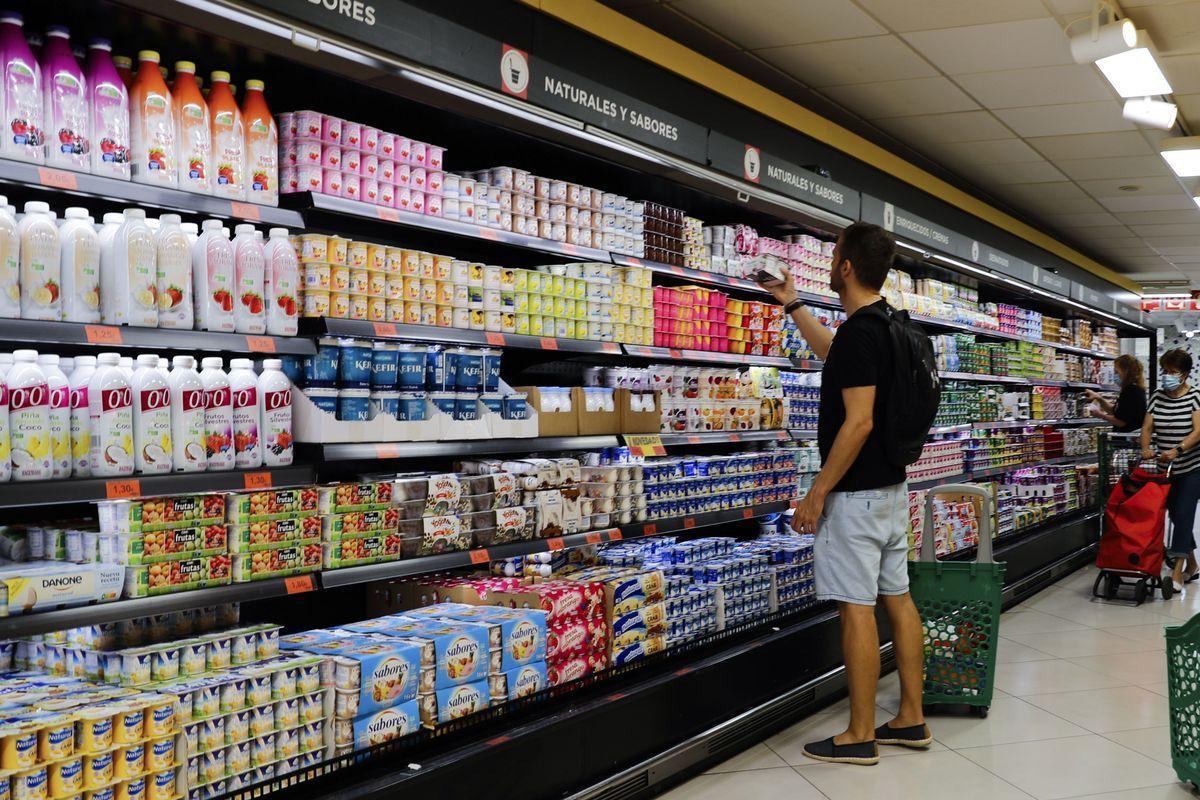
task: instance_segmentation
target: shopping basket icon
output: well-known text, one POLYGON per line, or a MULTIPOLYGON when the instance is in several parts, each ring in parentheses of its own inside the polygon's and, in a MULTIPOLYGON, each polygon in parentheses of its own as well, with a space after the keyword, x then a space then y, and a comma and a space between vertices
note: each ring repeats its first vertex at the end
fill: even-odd
POLYGON ((923 703, 926 707, 940 704, 963 704, 973 707, 979 716, 986 717, 993 697, 1002 591, 1005 565, 992 562, 992 504, 989 492, 972 485, 948 485, 929 490, 926 499, 925 518, 919 560, 909 563, 910 591, 923 623, 925 662, 923 703), (933 524, 934 497, 946 497, 974 503, 979 524, 979 541, 975 562, 941 562, 936 559, 933 524))
POLYGON ((1191 783, 1194 788, 1200 785, 1200 615, 1196 615, 1183 624, 1165 628, 1170 740, 1172 765, 1179 779, 1191 783))

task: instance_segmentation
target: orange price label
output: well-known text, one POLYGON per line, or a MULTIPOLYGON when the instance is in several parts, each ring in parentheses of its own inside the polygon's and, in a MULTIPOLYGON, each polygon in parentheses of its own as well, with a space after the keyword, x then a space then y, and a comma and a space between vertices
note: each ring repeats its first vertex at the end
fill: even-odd
POLYGON ((670 357, 676 359, 681 359, 683 356, 681 349, 674 348, 670 348, 669 353, 670 357))
POLYGON ((541 349, 546 350, 558 350, 558 343, 557 339, 548 337, 542 337, 540 340, 541 349))
POLYGON ((376 208, 377 217, 381 220, 389 222, 398 223, 400 219, 399 211, 393 208, 377 207, 376 208))
POLYGON ((731 433, 729 436, 729 441, 736 442, 741 441, 741 437, 739 433, 731 433))
POLYGON ((293 594, 309 592, 316 589, 313 575, 308 574, 286 577, 284 581, 287 594, 293 594))
POLYGON ((754 516, 752 508, 744 508, 742 511, 742 517, 745 519, 749 519, 754 516))
POLYGON ((690 529, 695 527, 697 523, 694 517, 685 517, 683 521, 683 527, 686 529, 690 529))
POLYGON ((618 541, 623 539, 623 534, 621 530, 615 528, 608 531, 608 541, 618 541))
POLYGON ((492 241, 498 241, 499 237, 497 231, 493 229, 485 227, 478 227, 478 237, 492 241))
POLYGON ((272 473, 263 471, 261 472, 250 472, 244 474, 244 484, 246 489, 267 489, 272 487, 273 483, 272 473))
POLYGON ((376 322, 373 327, 375 335, 380 336, 397 336, 397 327, 395 323, 376 322))
POLYGON ((276 343, 274 338, 269 336, 246 336, 246 342, 248 350, 252 352, 257 352, 272 353, 276 352, 276 343))
POLYGON ((605 342, 601 344, 601 351, 607 353, 620 353, 621 349, 619 344, 614 342, 605 342))
POLYGON ((107 499, 127 499, 136 498, 141 496, 140 483, 139 479, 126 479, 122 480, 109 480, 105 481, 106 495, 107 499))
POLYGON ((643 536, 651 536, 657 534, 657 529, 656 524, 652 523, 648 523, 643 526, 643 536))
POLYGON ((231 213, 233 216, 248 220, 257 221, 261 219, 259 208, 256 204, 234 201, 231 204, 231 213))
POLYGON ((564 549, 565 546, 562 537, 554 537, 546 540, 548 550, 559 550, 564 549))
POLYGON ((119 345, 123 343, 122 333, 120 327, 115 327, 100 325, 85 325, 85 335, 88 343, 96 344, 119 345))
POLYGON ((798 503, 796 499, 793 499, 789 501, 789 507, 793 509, 797 507, 798 503))
POLYGON ((490 562, 490 558, 487 548, 470 550, 469 556, 472 564, 480 564, 490 562))
POLYGON ((585 541, 589 544, 599 544, 602 540, 602 534, 599 532, 590 532, 585 535, 585 541))
POLYGON ((503 346, 507 343, 504 334, 499 332, 486 332, 485 337, 487 344, 494 346, 503 346))
POLYGON ((689 435, 687 438, 687 442, 690 444, 698 444, 702 442, 701 436, 693 435, 689 435))
POLYGON ((396 445, 388 444, 378 444, 376 447, 377 458, 384 459, 398 458, 400 454, 399 449, 396 445))
POLYGON ((501 735, 486 741, 486 745, 490 747, 497 746, 511 740, 511 737, 506 735, 501 735))
POLYGON ((77 180, 75 174, 66 171, 40 167, 38 170, 40 183, 44 186, 61 189, 72 190, 77 190, 77 180))
POLYGON ((561 248, 564 253, 574 255, 578 253, 578 248, 574 244, 570 243, 562 243, 561 248))

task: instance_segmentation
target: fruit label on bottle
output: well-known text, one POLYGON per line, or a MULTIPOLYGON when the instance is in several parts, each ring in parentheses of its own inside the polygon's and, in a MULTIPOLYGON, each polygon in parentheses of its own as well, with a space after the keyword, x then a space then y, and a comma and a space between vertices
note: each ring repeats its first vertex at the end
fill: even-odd
POLYGON ((234 463, 232 421, 231 392, 228 386, 223 386, 205 392, 205 447, 209 470, 233 468, 234 463))
POLYGON ((255 334, 266 333, 264 289, 264 256, 260 247, 246 246, 237 249, 236 259, 237 281, 237 309, 241 321, 236 327, 239 332, 255 334))
POLYGON ((289 247, 273 247, 271 262, 270 281, 267 293, 272 305, 268 318, 268 332, 273 335, 282 336, 295 336, 298 330, 298 297, 299 269, 293 248, 289 247))
POLYGON ((48 99, 49 107, 52 118, 47 121, 51 139, 47 148, 47 159, 49 163, 78 170, 87 170, 90 160, 90 143, 88 137, 88 108, 84 87, 75 75, 65 71, 59 71, 48 77, 48 89, 51 95, 48 99))
POLYGON ((153 237, 148 229, 131 229, 128 239, 128 270, 129 286, 133 303, 129 320, 130 324, 155 327, 158 319, 156 277, 157 248, 153 237))
POLYGON ((48 217, 43 220, 38 220, 29 225, 22 237, 20 252, 20 265, 22 309, 21 314, 22 318, 57 321, 61 319, 61 295, 60 248, 57 231, 48 217))
POLYGON ((193 323, 191 260, 190 247, 186 236, 180 228, 159 239, 157 248, 156 271, 156 287, 159 327, 192 329, 193 323))
POLYGON ((129 111, 128 94, 124 88, 104 81, 94 87, 92 93, 92 127, 94 146, 92 156, 93 172, 124 178, 129 178, 129 111))
POLYGON ((180 395, 181 420, 176 420, 178 427, 178 439, 175 443, 179 451, 176 455, 176 469, 203 468, 206 463, 205 443, 206 395, 204 389, 182 389, 180 395))
POLYGON ((49 405, 48 424, 47 428, 50 441, 53 477, 69 477, 71 473, 70 400, 70 391, 66 383, 48 388, 49 405))
POLYGON ((231 244, 222 237, 209 236, 205 250, 205 272, 207 280, 206 295, 207 301, 205 325, 206 330, 231 332, 235 330, 234 307, 234 252, 231 244))
POLYGON ((6 157, 42 163, 45 138, 42 120, 43 112, 42 91, 40 77, 35 65, 31 65, 19 58, 13 58, 4 63, 4 103, 5 119, 9 127, 8 135, 4 136, 2 151, 6 157))
POLYGON ((246 134, 247 152, 248 187, 247 196, 249 200, 270 205, 276 205, 278 200, 277 176, 278 172, 278 145, 276 128, 272 119, 263 121, 255 121, 250 124, 246 134))
POLYGON ((170 100, 158 92, 148 92, 140 104, 135 104, 139 119, 141 140, 137 157, 133 164, 133 177, 142 181, 171 185, 176 185, 176 133, 170 100))
POLYGON ((0 481, 7 481, 11 479, 12 464, 11 459, 9 417, 9 392, 7 386, 0 380, 0 481))
POLYGON ((88 386, 82 385, 70 390, 70 401, 71 417, 70 430, 72 474, 76 477, 86 477, 90 475, 90 430, 88 404, 88 386))
POLYGON ((95 235, 88 235, 83 232, 77 232, 72 241, 64 242, 64 247, 72 247, 73 255, 71 281, 73 287, 73 296, 70 302, 71 308, 64 308, 64 317, 67 321, 88 322, 100 322, 100 272, 99 265, 100 255, 98 242, 95 235))
POLYGON ((98 413, 90 415, 91 467, 93 475, 105 476, 130 474, 133 469, 133 393, 129 386, 101 390, 98 405, 98 413))
POLYGON ((292 419, 292 393, 290 389, 264 392, 262 417, 263 431, 264 463, 273 466, 282 466, 291 465, 293 458, 292 419))
POLYGON ((9 417, 11 457, 13 465, 13 477, 17 480, 29 480, 51 477, 51 447, 48 429, 49 394, 47 384, 40 383, 11 390, 9 397, 9 417))
POLYGON ((211 158, 211 132, 206 110, 196 103, 188 103, 182 106, 179 120, 181 147, 180 174, 182 182, 181 187, 208 194, 211 186, 210 170, 211 158))
POLYGON ((217 166, 214 192, 227 197, 243 197, 245 161, 244 144, 244 132, 241 117, 232 111, 220 111, 213 116, 213 149, 217 166))
POLYGON ((0 222, 0 317, 17 319, 20 315, 20 262, 18 257, 19 247, 16 229, 6 219, 0 222))
POLYGON ((164 388, 138 390, 135 424, 135 467, 138 472, 147 473, 169 472, 171 468, 172 440, 171 434, 170 389, 164 388))
POLYGON ((259 427, 259 412, 256 386, 249 386, 232 392, 235 464, 239 469, 260 466, 262 462, 259 427))

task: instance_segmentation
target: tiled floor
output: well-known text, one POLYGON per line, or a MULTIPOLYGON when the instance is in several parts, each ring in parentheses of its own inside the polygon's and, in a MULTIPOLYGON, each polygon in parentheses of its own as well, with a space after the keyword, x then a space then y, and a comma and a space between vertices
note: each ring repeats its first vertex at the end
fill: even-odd
MULTIPOLYGON (((797 800, 858 800, 869 797, 911 797, 923 800, 984 800, 1086 798, 1090 800, 1185 800, 1196 797, 1178 781, 1170 765, 1163 626, 1177 624, 1200 612, 1200 583, 1168 602, 1153 599, 1140 607, 1090 598, 1095 571, 1088 567, 1002 615, 995 698, 987 720, 970 717, 931 717, 935 742, 928 752, 883 746, 880 765, 869 767, 820 764, 803 756, 803 745, 844 729, 846 701, 823 710, 665 794, 667 800, 790 798, 797 800)), ((894 673, 880 681, 877 721, 888 720, 899 702, 898 682, 894 673)))

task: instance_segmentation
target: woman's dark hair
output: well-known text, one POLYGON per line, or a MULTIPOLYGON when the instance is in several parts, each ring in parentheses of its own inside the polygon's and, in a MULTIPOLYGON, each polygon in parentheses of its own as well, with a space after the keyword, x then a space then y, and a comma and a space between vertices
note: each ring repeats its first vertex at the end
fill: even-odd
POLYGON ((1140 361, 1134 356, 1130 354, 1123 354, 1114 361, 1114 366, 1122 370, 1124 377, 1122 381, 1122 388, 1133 386, 1143 389, 1145 389, 1144 369, 1140 361))
POLYGON ((1160 358, 1160 365, 1165 369, 1172 369, 1184 375, 1190 374, 1193 364, 1193 360, 1190 354, 1185 350, 1178 348, 1165 351, 1160 358))

